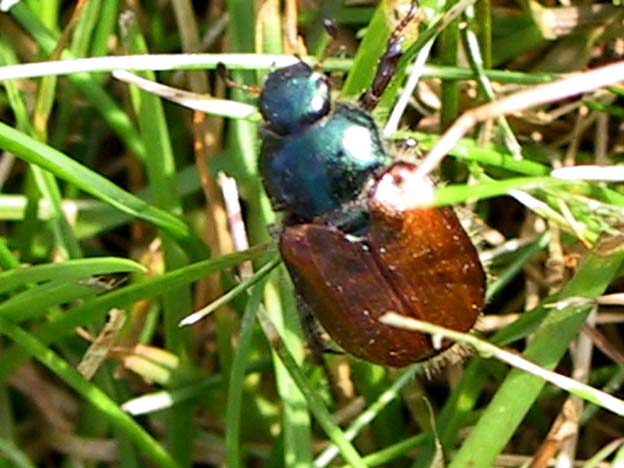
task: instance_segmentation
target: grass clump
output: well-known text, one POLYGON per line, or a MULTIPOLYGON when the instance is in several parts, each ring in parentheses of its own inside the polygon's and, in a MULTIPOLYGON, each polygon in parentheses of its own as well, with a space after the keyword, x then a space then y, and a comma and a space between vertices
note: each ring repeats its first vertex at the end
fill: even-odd
POLYGON ((341 355, 324 355, 324 367, 311 364, 297 314, 294 294, 267 227, 279 222, 261 188, 257 167, 259 117, 254 96, 240 89, 226 89, 214 70, 223 62, 234 80, 259 87, 267 71, 302 57, 331 73, 339 99, 354 101, 369 86, 395 20, 398 2, 343 7, 330 2, 282 10, 273 3, 235 2, 201 4, 182 0, 125 4, 114 0, 68 3, 31 0, 16 3, 0 16, 0 135, 0 215, 3 222, 0 237, 0 466, 188 466, 439 466, 443 459, 451 466, 545 466, 552 457, 597 467, 624 460, 622 445, 622 279, 624 255, 623 122, 624 70, 622 32, 624 10, 617 3, 462 1, 447 5, 423 0, 418 20, 405 31, 404 53, 374 115, 389 141, 415 138, 425 166, 441 181, 432 203, 465 205, 472 217, 483 261, 489 269, 488 302, 477 337, 497 347, 475 345, 478 352, 429 376, 424 363, 397 372, 341 355), (538 366, 537 375, 507 365, 508 350, 538 366), (333 17, 340 33, 330 46, 321 19, 333 17), (199 310, 211 315, 190 327, 179 327, 180 321, 199 310))

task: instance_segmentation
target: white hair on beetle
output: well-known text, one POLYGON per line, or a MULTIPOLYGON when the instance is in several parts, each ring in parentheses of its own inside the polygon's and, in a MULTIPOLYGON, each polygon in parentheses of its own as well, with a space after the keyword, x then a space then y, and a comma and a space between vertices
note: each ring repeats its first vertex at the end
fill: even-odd
POLYGON ((434 199, 434 183, 428 178, 424 179, 416 175, 416 171, 402 167, 385 173, 378 182, 375 188, 374 196, 375 200, 382 204, 392 206, 393 210, 404 211, 420 207, 422 208, 432 206, 434 199))

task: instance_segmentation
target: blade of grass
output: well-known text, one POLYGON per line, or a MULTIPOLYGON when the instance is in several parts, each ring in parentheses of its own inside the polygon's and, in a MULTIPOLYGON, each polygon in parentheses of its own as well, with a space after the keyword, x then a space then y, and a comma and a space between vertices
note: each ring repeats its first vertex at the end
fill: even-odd
POLYGON ((0 316, 0 332, 16 343, 39 361, 55 374, 76 392, 83 397, 85 401, 99 409, 104 417, 125 433, 127 437, 136 443, 148 457, 163 467, 178 468, 178 464, 160 444, 129 416, 120 409, 117 404, 113 401, 99 388, 87 381, 63 359, 43 343, 27 332, 0 316))
POLYGON ((491 181, 484 181, 474 185, 459 184, 436 188, 432 198, 427 204, 433 206, 456 205, 469 200, 480 200, 507 194, 511 191, 517 190, 528 191, 537 191, 544 188, 551 187, 570 190, 583 186, 577 182, 570 184, 562 184, 561 181, 550 177, 519 177, 501 180, 491 181))
POLYGON ((69 48, 74 56, 78 57, 82 57, 86 56, 89 50, 95 28, 98 22, 100 16, 106 8, 102 8, 102 0, 91 0, 85 3, 73 28, 70 44, 69 48))
MULTIPOLYGON (((490 466, 509 440, 545 385, 544 380, 518 370, 512 370, 499 389, 449 466, 449 468, 468 466, 490 466)), ((587 307, 580 311, 575 308, 560 310, 552 310, 534 334, 523 354, 529 360, 549 370, 555 367, 565 352, 571 339, 577 334, 589 311, 587 307)), ((612 239, 611 245, 607 242, 598 247, 584 259, 576 274, 557 296, 556 300, 561 301, 575 297, 594 298, 603 293, 618 272, 624 260, 624 241, 612 239)))
POLYGON ((395 77, 390 83, 387 90, 381 98, 379 104, 381 108, 390 107, 396 96, 398 97, 384 128, 384 136, 387 137, 395 133, 399 126, 399 122, 420 79, 424 70, 424 65, 429 56, 436 37, 446 29, 448 25, 460 15, 467 8, 476 0, 460 0, 456 2, 434 2, 431 14, 432 18, 427 27, 419 36, 413 44, 405 50, 396 67, 395 77), (402 91, 398 89, 403 80, 406 70, 406 64, 415 61, 402 91))
POLYGON ((492 63, 492 11, 491 0, 477 0, 474 5, 475 15, 475 19, 474 26, 483 60, 483 64, 485 68, 490 68, 492 63))
MULTIPOLYGON (((442 80, 441 96, 440 125, 441 129, 446 129, 459 113, 459 83, 455 80, 442 80)), ((459 28, 459 19, 455 19, 442 32, 439 37, 440 53, 440 61, 442 65, 451 66, 456 66, 458 58, 459 28)))
POLYGON ((129 259, 112 257, 93 258, 70 260, 60 263, 51 263, 14 269, 0 273, 0 294, 32 283, 54 280, 60 278, 67 282, 96 275, 131 272, 145 272, 145 267, 129 259))
POLYGON ((220 297, 208 305, 184 318, 179 322, 179 326, 187 326, 195 323, 208 315, 220 307, 228 303, 240 294, 246 291, 257 283, 263 280, 266 275, 281 263, 281 258, 276 256, 261 267, 253 274, 239 283, 220 297))
MULTIPOLYGON (((131 98, 139 123, 140 133, 149 158, 144 159, 150 187, 154 194, 156 206, 169 213, 180 215, 182 211, 181 201, 175 183, 175 164, 168 127, 160 98, 152 94, 144 92, 134 87, 130 87, 131 98)), ((188 284, 167 292, 161 296, 163 313, 165 348, 186 362, 190 331, 178 327, 178 322, 192 311, 192 303, 191 292, 188 284)), ((167 431, 168 447, 171 454, 181 466, 192 466, 192 444, 197 427, 193 419, 193 408, 189 405, 179 405, 167 412, 167 431)), ((124 17, 124 45, 127 52, 134 53, 147 53, 147 45, 134 16, 127 13, 124 17)), ((165 233, 161 237, 165 268, 170 271, 184 266, 188 260, 165 233)), ((154 72, 145 72, 146 78, 155 79, 154 72)))
MULTIPOLYGON (((480 46, 481 44, 478 39, 476 33, 469 29, 463 30, 463 37, 466 47, 470 64, 477 74, 480 94, 486 97, 487 100, 494 101, 496 98, 493 86, 489 79, 485 75, 485 65, 480 46)), ((504 143, 508 150, 514 157, 514 159, 522 159, 522 150, 505 116, 500 116, 496 119, 498 124, 500 133, 502 133, 504 143)), ((468 8, 464 15, 471 21, 471 25, 475 23, 474 12, 474 8, 468 8)))
MULTIPOLYGON (((462 139, 448 154, 459 159, 477 162, 481 164, 496 167, 508 171, 516 172, 520 174, 534 176, 545 176, 549 174, 550 168, 545 165, 531 159, 518 160, 514 158, 502 147, 498 145, 489 145, 481 146, 472 139, 462 139)), ((438 142, 439 136, 420 132, 402 131, 398 131, 392 137, 398 139, 413 138, 418 142, 419 148, 425 151, 430 151, 433 146, 438 142)))
MULTIPOLYGON (((23 220, 18 229, 20 231, 17 237, 22 259, 27 262, 31 257, 32 248, 35 243, 34 238, 37 231, 36 227, 37 223, 38 205, 42 202, 40 193, 35 187, 33 176, 33 171, 29 170, 24 181, 24 188, 25 198, 24 209, 18 219, 23 220)), ((4 86, 6 90, 7 98, 15 119, 17 129, 27 134, 31 135, 33 132, 28 111, 17 83, 11 82, 7 82, 4 86)), ((4 38, 0 37, 0 64, 4 66, 17 63, 18 59, 15 53, 8 42, 4 38)), ((49 210, 49 217, 53 216, 53 210, 49 210)))
MULTIPOLYGON (((30 169, 33 181, 38 193, 36 194, 31 203, 37 203, 39 195, 48 202, 51 209, 51 217, 49 223, 54 239, 54 247, 61 258, 78 258, 83 256, 78 240, 61 207, 62 199, 60 186, 54 175, 33 164, 30 169)), ((32 115, 32 125, 30 135, 42 143, 48 143, 48 130, 50 117, 56 98, 58 79, 54 76, 44 76, 39 81, 36 94, 35 105, 32 115)), ((49 25, 58 23, 58 17, 49 17, 49 25)), ((52 56, 57 58, 53 51, 52 56)), ((59 13, 57 8, 54 13, 59 13)))
MULTIPOLYGON (((417 449, 426 442, 427 434, 419 434, 418 435, 406 438, 401 441, 364 457, 363 459, 367 467, 372 467, 382 465, 387 465, 401 456, 404 456, 417 449)), ((339 468, 349 468, 349 465, 343 465, 339 468)))
MULTIPOLYGON (((132 221, 132 216, 109 205, 93 199, 64 199, 64 208, 71 210, 77 217, 76 231, 80 239, 96 236, 132 221)), ((27 198, 21 195, 0 194, 0 221, 12 221, 25 219, 27 198)), ((176 181, 179 192, 185 197, 190 197, 199 190, 199 182, 195 166, 188 166, 177 173, 176 181)), ((41 200, 37 207, 38 220, 46 220, 50 216, 48 203, 41 200)), ((147 188, 137 191, 136 196, 151 203, 151 191, 147 188)))
POLYGON ((98 56, 104 55, 109 49, 109 44, 108 44, 110 36, 115 33, 115 29, 117 24, 118 12, 119 7, 118 0, 106 0, 106 7, 100 10, 95 29, 91 43, 91 51, 85 55, 98 56))
POLYGON ((251 289, 249 299, 241 323, 239 340, 236 348, 230 372, 227 395, 227 403, 225 417, 226 464, 230 468, 237 468, 244 466, 241 462, 241 448, 240 433, 242 410, 242 403, 244 388, 244 380, 248 366, 249 352, 255 319, 257 310, 260 304, 267 278, 263 276, 263 279, 251 289))
MULTIPOLYGON (((80 89, 81 93, 89 99, 102 117, 133 153, 142 158, 146 156, 145 149, 141 143, 137 132, 131 123, 128 117, 92 76, 86 73, 74 73, 69 76, 70 81, 80 89)), ((11 8, 10 12, 20 24, 33 38, 46 54, 50 54, 55 48, 59 37, 44 26, 23 1, 11 8)), ((61 55, 62 59, 73 58, 69 51, 64 51, 61 55)))
MULTIPOLYGON (((73 333, 76 327, 84 326, 98 319, 102 319, 110 308, 116 307, 123 308, 134 302, 149 297, 157 297, 162 294, 181 285, 189 284, 218 271, 235 266, 245 261, 256 259, 266 250, 266 246, 257 246, 247 251, 228 255, 199 262, 136 284, 121 288, 82 304, 67 311, 62 315, 54 318, 51 322, 41 326, 33 333, 37 339, 47 344, 73 333)), ((27 356, 21 349, 10 348, 5 350, 0 355, 0 381, 5 380, 13 370, 19 366, 27 356)))
POLYGON ((348 76, 341 90, 341 97, 345 98, 356 97, 369 87, 374 75, 377 62, 379 58, 383 53, 386 46, 386 41, 390 34, 390 28, 387 22, 383 4, 379 4, 374 13, 367 27, 367 31, 359 47, 350 69, 348 76))
MULTIPOLYGON (((181 203, 174 177, 176 170, 168 129, 160 98, 131 87, 130 89, 134 109, 139 121, 139 126, 143 142, 150 157, 144 160, 151 190, 154 195, 156 207, 166 212, 178 215, 182 213, 181 203)), ((179 320, 190 313, 191 305, 190 291, 182 289, 163 295, 163 300, 166 348, 176 354, 183 355, 186 341, 183 337, 186 332, 177 327, 179 320)), ((139 31, 136 22, 125 16, 126 46, 129 52, 145 53, 147 46, 139 31)), ((185 259, 164 235, 162 242, 166 269, 172 270, 185 265, 185 259)), ((154 75, 150 73, 147 78, 154 79, 154 75)))
MULTIPOLYGON (((569 393, 613 412, 620 416, 624 416, 624 401, 567 376, 546 370, 530 361, 521 357, 510 351, 498 347, 478 338, 473 335, 462 333, 419 320, 403 316, 394 312, 389 312, 380 318, 381 323, 405 329, 418 331, 451 339, 455 342, 461 342, 469 345, 478 351, 480 355, 489 358, 494 358, 541 379, 556 385, 569 393)), ((555 310, 581 314, 596 306, 593 301, 570 300, 568 304, 555 310)))
MULTIPOLYGON (((366 410, 362 411, 345 432, 344 436, 350 441, 354 440, 357 435, 380 413, 383 408, 400 395, 400 391, 413 379, 417 373, 422 372, 423 364, 416 364, 403 371, 389 387, 383 392, 379 396, 366 410)), ((338 454, 338 449, 336 445, 331 445, 318 455, 315 461, 315 466, 321 468, 328 466, 331 462, 338 454)))
POLYGON ((357 451, 347 439, 345 435, 338 425, 334 422, 331 415, 323 403, 318 394, 309 384, 295 359, 285 344, 283 339, 279 334, 276 328, 269 317, 263 309, 259 308, 257 312, 257 316, 260 324, 266 336, 271 343, 274 350, 292 378, 298 388, 304 396, 308 406, 327 435, 338 448, 344 459, 354 468, 365 468, 366 466, 357 451))
MULTIPOLYGON (((118 70, 149 70, 153 71, 166 70, 198 70, 215 69, 218 62, 224 63, 228 69, 260 71, 283 67, 297 62, 297 58, 289 55, 277 54, 257 54, 235 53, 214 54, 204 53, 182 54, 153 54, 108 56, 77 59, 68 59, 61 61, 49 61, 12 65, 0 68, 0 82, 28 78, 34 78, 51 75, 72 75, 88 72, 94 73, 111 72, 118 70)), ((502 83, 533 84, 549 83, 562 75, 554 73, 525 73, 518 71, 487 69, 483 74, 491 80, 502 83)), ((453 80, 466 80, 477 79, 475 72, 469 68, 427 64, 423 70, 423 77, 453 80)), ((325 70, 346 72, 351 69, 354 60, 341 58, 326 58, 322 63, 325 70)), ((306 57, 304 61, 313 65, 320 62, 314 57, 306 57)))
POLYGON ((41 316, 46 313, 49 309, 55 306, 69 303, 75 300, 84 300, 97 294, 97 291, 93 288, 74 282, 67 283, 62 280, 40 285, 12 296, 0 305, 0 315, 15 322, 20 322, 41 316))
MULTIPOLYGON (((24 211, 26 216, 22 230, 22 243, 24 256, 28 258, 30 247, 34 242, 33 237, 37 230, 28 228, 36 224, 36 212, 34 208, 42 196, 48 203, 50 210, 50 222, 55 239, 55 246, 58 250, 58 255, 63 258, 77 258, 81 256, 81 251, 78 241, 61 208, 61 195, 57 182, 53 176, 35 166, 31 166, 29 175, 25 181, 30 206, 34 209, 24 211)), ((34 123, 31 125, 25 103, 21 93, 15 83, 10 82, 6 84, 9 103, 15 115, 18 124, 17 128, 26 133, 33 136, 38 134, 40 139, 44 139, 47 132, 45 128, 47 120, 47 115, 35 114, 34 123)), ((50 112, 54 97, 55 86, 56 80, 48 81, 42 80, 37 100, 37 111, 44 113, 50 112)), ((11 64, 17 62, 17 57, 4 41, 1 48, 0 64, 11 64)))
MULTIPOLYGON (((475 440, 469 437, 472 450, 476 447, 475 442, 482 443, 476 452, 471 453, 462 445, 460 458, 455 457, 450 465, 454 468, 475 462, 475 466, 490 466, 487 461, 498 454, 505 441, 517 429, 513 425, 521 421, 529 407, 533 404, 544 384, 542 380, 519 371, 511 371, 496 395, 506 392, 496 397, 496 406, 491 402, 487 409, 489 426, 478 423, 480 436, 475 440)), ((542 306, 523 314, 518 321, 499 331, 490 339, 491 343, 506 344, 526 336, 541 323, 537 344, 544 354, 527 349, 523 356, 548 369, 554 368, 566 349, 570 339, 577 333, 585 314, 575 314, 565 317, 552 311, 549 324, 545 321, 546 309, 542 306), (552 333, 558 334, 554 340, 552 333)), ((487 374, 486 364, 480 357, 472 360, 465 370, 461 380, 441 411, 436 424, 439 439, 446 453, 454 445, 459 431, 476 404, 487 374)), ((578 272, 554 301, 579 296, 590 298, 599 296, 616 275, 624 257, 624 251, 614 251, 610 257, 598 248, 581 263, 578 272)), ((429 467, 435 450, 430 435, 426 447, 412 468, 429 467)))
POLYGON ((194 257, 205 256, 205 249, 201 249, 200 242, 184 222, 177 217, 162 210, 149 205, 137 197, 121 189, 107 179, 53 148, 38 141, 10 127, 4 123, 0 123, 0 147, 12 153, 27 162, 41 167, 72 184, 115 207, 120 210, 147 221, 163 229, 184 244, 194 257))
POLYGON ((201 398, 205 393, 213 390, 217 387, 223 385, 223 375, 212 375, 207 378, 202 378, 200 382, 195 383, 191 383, 179 388, 158 391, 136 397, 125 402, 121 407, 125 412, 131 415, 136 416, 148 414, 170 408, 176 404, 184 402, 192 399, 201 398))
POLYGON ((16 446, 14 444, 3 438, 0 438, 0 454, 2 454, 6 457, 6 461, 9 462, 10 461, 14 467, 19 468, 35 468, 35 466, 29 459, 27 455, 16 446))

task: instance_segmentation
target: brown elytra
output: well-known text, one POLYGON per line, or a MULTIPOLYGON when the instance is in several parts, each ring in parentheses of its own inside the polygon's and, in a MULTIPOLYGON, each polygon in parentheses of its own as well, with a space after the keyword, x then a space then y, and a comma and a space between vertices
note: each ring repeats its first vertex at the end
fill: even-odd
POLYGON ((394 163, 375 184, 368 195, 369 228, 359 236, 350 235, 333 226, 314 222, 285 227, 280 238, 280 249, 297 291, 329 334, 346 352, 368 361, 395 367, 400 367, 429 358, 441 352, 448 343, 436 349, 428 335, 392 327, 379 323, 379 317, 390 311, 462 332, 469 331, 474 325, 484 305, 485 275, 474 246, 451 207, 433 208, 406 207, 403 198, 409 196, 402 184, 414 183, 408 179, 417 168, 409 163, 394 163), (389 187, 394 195, 389 197, 384 190, 389 187))

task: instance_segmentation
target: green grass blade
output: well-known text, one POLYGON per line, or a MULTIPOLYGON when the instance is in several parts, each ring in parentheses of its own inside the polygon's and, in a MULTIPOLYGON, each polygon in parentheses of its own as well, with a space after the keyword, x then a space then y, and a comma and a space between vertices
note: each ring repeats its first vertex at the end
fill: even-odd
MULTIPOLYGON (((518 370, 512 370, 500 387, 448 468, 457 468, 467 466, 489 466, 493 464, 538 396, 545 384, 541 379, 518 370)), ((534 334, 522 356, 550 370, 555 367, 567 349, 570 341, 578 332, 589 311, 588 307, 580 308, 570 307, 562 310, 553 309, 534 334)), ((574 277, 556 297, 560 301, 576 297, 593 298, 603 293, 620 269, 624 260, 624 245, 621 242, 608 248, 606 243, 587 256, 574 277)))
POLYGON ((128 438, 134 442, 144 453, 160 466, 170 468, 178 468, 179 466, 176 462, 159 443, 129 416, 120 409, 118 405, 107 396, 101 389, 87 381, 60 356, 27 332, 0 316, 0 333, 5 335, 20 346, 54 373, 89 403, 99 409, 104 417, 124 432, 128 438))
MULTIPOLYGON (((224 256, 199 262, 139 283, 116 290, 73 308, 39 328, 34 334, 37 339, 46 343, 50 343, 63 337, 73 333, 76 327, 84 326, 96 320, 103 318, 109 309, 115 307, 123 308, 134 302, 149 297, 156 297, 182 285, 187 285, 218 271, 234 266, 248 260, 256 259, 266 250, 266 246, 257 246, 248 251, 224 256)), ((10 373, 19 366, 27 356, 21 350, 7 349, 0 356, 0 381, 7 378, 10 373)))
POLYGON ((144 272, 145 268, 140 264, 126 258, 106 257, 70 260, 60 263, 52 263, 18 268, 0 273, 0 293, 4 293, 32 283, 62 279, 66 282, 87 278, 96 275, 119 273, 144 272))
MULTIPOLYGON (((132 125, 128 117, 92 76, 87 73, 74 73, 69 78, 92 103, 101 116, 118 135, 131 151, 141 158, 146 154, 136 130, 132 125)), ((59 36, 48 30, 25 4, 23 1, 11 8, 10 12, 25 30, 29 32, 45 53, 51 54, 56 46, 59 36)), ((68 50, 61 54, 61 58, 73 58, 68 50)))
POLYGON ((248 365, 249 351, 257 309, 259 308, 267 277, 255 285, 250 292, 249 300, 242 319, 240 334, 233 361, 229 378, 227 407, 225 416, 226 428, 225 438, 226 442, 226 459, 228 468, 237 468, 242 466, 240 456, 241 445, 240 434, 240 429, 242 422, 242 403, 244 388, 244 379, 248 365))
POLYGON ((131 194, 121 189, 107 179, 48 145, 43 144, 3 123, 0 123, 0 148, 9 151, 25 161, 43 168, 99 199, 106 202, 120 210, 152 223, 168 232, 176 238, 181 239, 189 237, 190 233, 188 226, 177 217, 152 206, 131 194))

